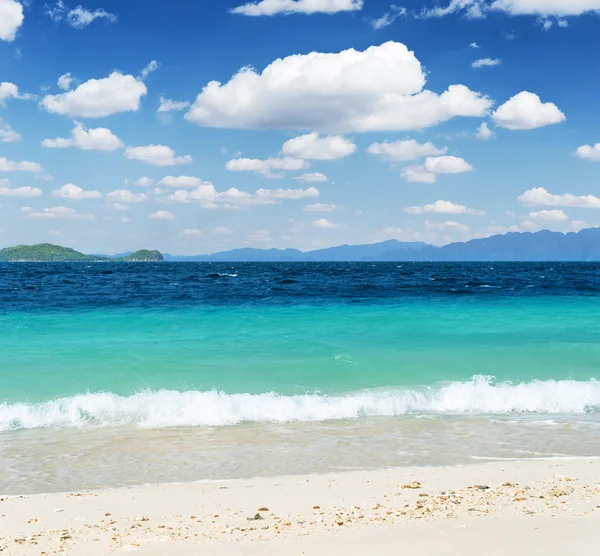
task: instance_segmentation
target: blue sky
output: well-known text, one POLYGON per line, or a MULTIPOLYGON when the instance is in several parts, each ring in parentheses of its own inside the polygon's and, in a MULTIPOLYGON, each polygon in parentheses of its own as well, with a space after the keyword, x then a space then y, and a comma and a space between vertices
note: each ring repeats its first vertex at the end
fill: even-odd
POLYGON ((600 113, 596 108, 600 71, 590 62, 598 46, 599 0, 408 0, 394 4, 378 0, 273 0, 244 4, 243 0, 184 2, 94 0, 84 3, 0 0, 0 246, 49 241, 85 251, 108 253, 147 247, 178 254, 206 253, 240 246, 314 248, 345 243, 363 243, 392 238, 441 244, 510 231, 573 230, 599 225, 600 113))

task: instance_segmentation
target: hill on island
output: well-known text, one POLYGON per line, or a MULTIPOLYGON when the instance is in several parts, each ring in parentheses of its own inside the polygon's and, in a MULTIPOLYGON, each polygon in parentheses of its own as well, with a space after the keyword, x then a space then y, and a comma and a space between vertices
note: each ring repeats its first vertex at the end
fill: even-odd
POLYGON ((70 248, 44 243, 45 244, 25 245, 21 245, 0 249, 0 261, 3 262, 159 262, 164 260, 162 255, 159 251, 151 250, 140 250, 123 257, 112 258, 94 255, 87 255, 70 248))

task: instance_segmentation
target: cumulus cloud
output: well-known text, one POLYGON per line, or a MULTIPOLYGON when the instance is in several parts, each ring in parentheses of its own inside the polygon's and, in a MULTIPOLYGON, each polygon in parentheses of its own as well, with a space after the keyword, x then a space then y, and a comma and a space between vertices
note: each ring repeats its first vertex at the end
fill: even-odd
POLYGON ((494 137, 495 133, 491 130, 486 122, 482 122, 477 131, 475 135, 477 139, 485 141, 494 137))
POLYGON ((70 89, 74 79, 69 71, 59 77, 58 81, 57 79, 57 84, 59 88, 66 91, 70 89))
POLYGON ((239 158, 230 160, 226 164, 226 170, 233 172, 238 172, 251 171, 262 175, 267 178, 278 179, 285 177, 285 171, 295 171, 304 169, 308 167, 308 163, 303 160, 290 157, 280 157, 276 158, 271 158, 264 160, 259 159, 239 158))
POLYGON ((27 198, 34 197, 38 197, 42 195, 42 190, 38 188, 26 186, 13 188, 2 185, 0 185, 0 196, 15 197, 22 197, 27 198))
POLYGON ((555 222, 566 221, 569 219, 563 210, 543 210, 536 212, 529 212, 529 219, 547 222, 555 222))
POLYGON ((273 204, 277 204, 285 200, 296 200, 319 197, 319 190, 313 187, 305 189, 276 189, 272 190, 260 188, 255 194, 242 191, 235 187, 219 193, 211 182, 202 182, 200 186, 190 189, 178 189, 166 197, 166 201, 183 203, 198 202, 205 208, 216 208, 220 206, 224 208, 238 208, 247 206, 273 204))
POLYGON ((125 75, 116 71, 105 78, 99 79, 91 79, 81 84, 74 90, 54 95, 46 95, 42 100, 42 106, 49 112, 72 117, 96 118, 103 117, 122 112, 137 111, 140 106, 141 97, 147 94, 147 89, 145 84, 131 75, 125 75))
POLYGON ((562 122, 566 120, 566 116, 562 113, 556 105, 550 102, 543 103, 538 95, 525 91, 514 96, 503 104, 493 113, 492 118, 497 126, 512 130, 530 130, 562 122))
POLYGON ((600 143, 599 143, 592 146, 588 145, 581 146, 577 149, 576 154, 579 158, 594 161, 600 161, 600 143))
POLYGON ((166 176, 159 181, 158 185, 175 188, 179 187, 184 188, 196 188, 200 187, 204 185, 212 185, 211 183, 202 180, 196 177, 190 176, 166 176))
POLYGON ((323 212, 321 213, 333 212, 339 208, 337 205, 333 204, 317 203, 313 203, 315 204, 310 204, 305 206, 303 210, 307 212, 323 212))
POLYGON ((473 171, 473 167, 463 159, 455 156, 438 156, 436 157, 427 157, 424 164, 425 169, 429 172, 436 174, 455 174, 473 171))
POLYGON ((274 61, 260 73, 249 67, 243 68, 225 84, 215 81, 208 83, 197 97, 185 118, 201 126, 227 128, 287 129, 309 129, 322 132, 357 132, 424 129, 459 116, 484 116, 492 104, 488 98, 461 85, 452 85, 440 95, 424 89, 426 74, 413 52, 401 43, 388 42, 378 46, 373 46, 364 51, 351 49, 336 53, 312 53, 305 55, 295 55, 274 61))
POLYGON ((69 183, 62 186, 58 189, 52 192, 52 196, 70 200, 85 200, 101 198, 102 194, 98 191, 90 190, 84 190, 78 186, 71 183, 69 183))
POLYGON ((84 150, 95 150, 107 152, 111 152, 124 147, 120 139, 107 128, 99 128, 87 129, 80 123, 76 122, 75 127, 71 132, 71 138, 43 139, 42 146, 49 148, 76 148, 84 150))
POLYGON ((123 204, 140 203, 146 201, 149 197, 143 193, 135 193, 131 191, 127 190, 116 190, 111 192, 106 195, 106 199, 111 202, 116 203, 125 203, 123 204))
POLYGON ((425 226, 428 231, 441 232, 448 233, 452 232, 459 233, 466 233, 470 232, 470 227, 466 225, 454 221, 436 222, 426 221, 425 226))
POLYGON ((500 65, 502 62, 502 60, 498 58, 493 59, 491 58, 483 58, 475 61, 470 65, 474 68, 477 69, 485 67, 492 67, 500 65))
POLYGON ((328 180, 327 176, 323 174, 318 172, 312 173, 304 173, 299 176, 294 178, 294 179, 305 182, 327 182, 328 180))
POLYGON ((468 208, 468 207, 443 200, 439 200, 431 204, 426 205, 422 207, 418 206, 407 207, 402 211, 408 214, 426 214, 430 213, 437 214, 458 214, 481 215, 485 215, 485 212, 480 210, 468 208))
POLYGON ((26 207, 28 210, 22 210, 22 212, 26 213, 28 218, 49 219, 93 219, 95 216, 88 214, 81 214, 71 208, 63 206, 57 206, 50 208, 43 208, 42 210, 36 211, 26 207))
POLYGON ((191 104, 187 101, 176 101, 165 98, 161 96, 159 101, 160 103, 158 110, 159 113, 174 111, 181 111, 188 107, 191 104))
POLYGON ((389 11, 385 12, 380 18, 372 20, 370 23, 373 29, 378 30, 387 27, 393 23, 399 17, 406 15, 407 12, 405 8, 392 4, 390 7, 389 11))
POLYGON ((184 230, 180 233, 180 237, 185 238, 190 238, 199 237, 203 236, 203 232, 201 231, 202 230, 189 228, 184 230))
POLYGON ((32 162, 24 161, 17 162, 9 160, 4 157, 0 157, 0 172, 6 172, 21 171, 26 172, 39 173, 43 172, 43 168, 40 164, 32 162))
POLYGON ((176 219, 175 215, 168 211, 160 210, 153 213, 149 216, 149 218, 159 220, 166 220, 170 221, 176 219))
POLYGON ((343 158, 353 154, 356 150, 356 145, 351 141, 340 135, 326 136, 321 137, 318 133, 315 132, 308 134, 296 137, 287 141, 282 148, 282 154, 300 159, 313 160, 334 160, 343 158))
POLYGON ((413 139, 408 140, 400 140, 393 142, 374 143, 369 146, 367 150, 368 154, 376 155, 388 161, 405 161, 414 160, 428 156, 441 155, 446 153, 448 149, 447 147, 439 149, 432 143, 428 142, 421 144, 413 139))
POLYGON ((150 187, 155 184, 155 180, 151 178, 147 177, 142 177, 140 178, 134 182, 134 185, 141 187, 150 187))
POLYGON ((477 43, 475 42, 473 42, 469 44, 470 48, 478 49, 482 47, 477 43))
POLYGON ((181 156, 177 156, 174 150, 167 146, 159 145, 149 145, 145 146, 127 148, 124 155, 131 160, 135 160, 158 166, 172 166, 180 164, 190 164, 193 160, 190 155, 181 156))
POLYGON ((338 225, 333 223, 328 220, 324 218, 316 220, 316 221, 312 222, 314 227, 327 229, 328 228, 334 228, 338 227, 338 225))
POLYGON ((280 15, 325 13, 330 14, 361 10, 363 5, 363 0, 259 0, 261 1, 250 2, 230 10, 231 13, 248 16, 269 16, 280 15))
POLYGON ((527 191, 517 198, 521 204, 528 205, 555 206, 560 206, 580 208, 591 208, 596 209, 600 208, 600 198, 592 195, 582 195, 580 196, 567 193, 558 195, 549 193, 545 188, 539 187, 527 191))
POLYGON ((13 83, 9 82, 0 82, 0 107, 4 105, 6 100, 12 98, 26 100, 31 100, 35 98, 35 96, 30 94, 20 94, 18 86, 13 83))
POLYGON ((53 21, 58 22, 65 20, 68 24, 77 29, 82 29, 88 26, 94 21, 98 19, 102 19, 110 23, 116 22, 117 16, 102 9, 98 9, 91 11, 84 8, 80 5, 73 9, 69 8, 62 0, 58 0, 55 4, 46 6, 46 13, 53 21))
POLYGON ((423 166, 416 165, 406 167, 402 170, 401 175, 404 181, 411 183, 427 183, 431 184, 436 183, 437 179, 436 175, 426 170, 423 166))
POLYGON ((17 32, 23 22, 24 18, 22 5, 15 0, 0 0, 0 40, 10 42, 14 40, 17 32))
POLYGON ((9 143, 18 142, 22 140, 20 134, 15 131, 9 123, 4 123, 0 118, 0 143, 9 143))

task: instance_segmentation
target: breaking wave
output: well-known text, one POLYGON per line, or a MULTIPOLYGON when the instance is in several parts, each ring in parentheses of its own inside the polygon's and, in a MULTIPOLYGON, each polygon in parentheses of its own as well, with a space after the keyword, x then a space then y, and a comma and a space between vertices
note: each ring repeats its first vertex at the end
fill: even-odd
POLYGON ((20 429, 106 427, 129 425, 148 428, 157 428, 179 426, 229 426, 247 422, 266 423, 311 422, 381 416, 397 416, 422 413, 445 414, 569 413, 573 414, 591 412, 600 409, 600 381, 593 379, 586 381, 534 381, 520 384, 496 383, 492 377, 476 376, 469 381, 446 383, 425 387, 368 390, 338 395, 311 394, 287 396, 274 393, 254 394, 230 394, 214 391, 144 391, 128 396, 122 396, 111 393, 87 393, 36 404, 18 403, 0 405, 0 432, 20 429))

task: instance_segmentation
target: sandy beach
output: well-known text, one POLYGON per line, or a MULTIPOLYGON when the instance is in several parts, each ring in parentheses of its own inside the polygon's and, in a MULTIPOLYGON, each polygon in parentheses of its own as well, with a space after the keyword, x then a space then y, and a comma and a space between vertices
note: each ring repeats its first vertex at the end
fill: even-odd
POLYGON ((525 554, 564 555, 592 549, 600 545, 600 460, 593 459, 549 460, 487 463, 460 467, 406 468, 372 471, 352 471, 322 475, 273 477, 234 481, 157 485, 86 492, 2 497, 0 504, 0 552, 9 555, 101 555, 129 553, 144 555, 204 555, 307 554, 322 555, 397 554, 419 555, 432 554, 525 554))

